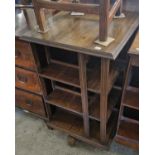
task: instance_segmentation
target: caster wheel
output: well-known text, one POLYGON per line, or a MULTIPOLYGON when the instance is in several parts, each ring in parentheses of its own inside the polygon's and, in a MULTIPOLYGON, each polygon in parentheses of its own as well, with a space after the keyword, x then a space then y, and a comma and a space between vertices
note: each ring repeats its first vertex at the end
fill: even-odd
POLYGON ((68 141, 68 145, 73 146, 75 146, 76 140, 76 139, 70 136, 68 136, 68 140, 66 141, 68 141))
POLYGON ((50 130, 55 130, 53 128, 47 125, 47 128, 50 130))

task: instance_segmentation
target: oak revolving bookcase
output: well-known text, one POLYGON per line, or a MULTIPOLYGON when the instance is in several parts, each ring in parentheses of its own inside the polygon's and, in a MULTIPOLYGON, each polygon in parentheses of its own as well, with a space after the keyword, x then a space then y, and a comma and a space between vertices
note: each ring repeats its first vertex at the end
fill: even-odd
MULTIPOLYGON (((57 129, 63 131, 69 135, 72 142, 74 138, 99 147, 106 147, 111 141, 115 133, 117 125, 118 107, 121 95, 121 87, 122 87, 120 78, 123 74, 123 69, 120 68, 123 64, 125 60, 125 56, 130 46, 138 27, 138 15, 137 10, 130 10, 130 3, 126 3, 127 5, 126 10, 124 10, 126 17, 123 19, 113 19, 108 27, 110 36, 116 40, 107 46, 98 45, 95 42, 99 35, 99 16, 96 14, 86 14, 83 16, 73 16, 69 13, 61 10, 52 16, 50 12, 43 9, 47 7, 49 10, 53 5, 57 11, 58 2, 48 1, 41 1, 39 0, 37 5, 40 16, 35 15, 37 11, 35 1, 32 6, 25 6, 31 8, 26 8, 22 5, 16 6, 25 9, 28 23, 25 19, 23 12, 19 15, 17 12, 16 23, 16 40, 20 40, 21 44, 27 44, 31 50, 36 66, 35 74, 39 80, 38 82, 41 88, 41 95, 47 118, 46 124, 52 129, 57 129), (44 12, 46 17, 46 21, 50 25, 49 30, 45 33, 39 33, 36 29, 39 17, 44 18, 44 12), (32 8, 34 8, 35 13, 34 13, 32 8)), ((72 9, 67 11, 80 11, 81 6, 85 5, 91 7, 87 4, 81 4, 82 0, 80 4, 70 4, 72 9), (77 6, 78 10, 72 10, 77 6)), ((59 8, 68 8, 68 4, 66 4, 62 1, 59 8)), ((24 48, 19 51, 23 53, 24 48)), ((135 1, 131 0, 134 4, 135 7, 135 1)))
POLYGON ((53 48, 49 48, 51 49, 46 49, 44 57, 47 59, 47 63, 42 65, 39 70, 39 74, 44 90, 45 101, 51 109, 51 120, 47 124, 49 128, 54 128, 59 129, 68 133, 72 136, 77 138, 99 146, 100 142, 101 141, 107 144, 114 129, 116 121, 116 115, 113 109, 119 100, 120 96, 120 90, 113 89, 113 85, 118 75, 118 70, 114 68, 114 64, 101 59, 93 57, 89 57, 82 54, 77 54, 73 52, 66 52, 65 50, 53 48), (108 102, 107 104, 99 104, 101 103, 105 103, 108 102), (108 85, 102 84, 104 83, 108 85), (93 64, 96 63, 96 65, 93 64))

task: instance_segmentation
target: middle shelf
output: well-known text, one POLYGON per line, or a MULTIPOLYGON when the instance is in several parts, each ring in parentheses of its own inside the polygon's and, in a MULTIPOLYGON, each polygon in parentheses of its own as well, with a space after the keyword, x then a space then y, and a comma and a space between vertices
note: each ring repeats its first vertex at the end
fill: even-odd
MULTIPOLYGON (((97 121, 90 119, 90 137, 85 137, 84 131, 83 120, 82 118, 75 115, 67 112, 58 108, 54 108, 54 109, 51 121, 48 121, 47 124, 48 127, 51 128, 57 129, 65 132, 74 137, 78 137, 80 140, 84 141, 93 140, 89 143, 100 143, 100 123, 97 121)), ((113 132, 115 127, 116 119, 117 118, 116 113, 113 113, 113 114, 110 119, 110 120, 107 124, 108 133, 107 134, 107 140, 111 137, 113 136, 113 132)))
MULTIPOLYGON (((67 92, 63 90, 57 88, 53 90, 54 91, 50 93, 45 100, 46 103, 54 105, 58 107, 72 112, 82 116, 83 114, 82 109, 82 105, 81 96, 76 94, 70 93, 72 92, 67 92)), ((100 100, 99 95, 96 94, 92 96, 89 95, 88 99, 89 107, 89 117, 95 120, 100 121, 100 100)), ((111 115, 112 111, 115 106, 119 101, 121 94, 122 93, 118 90, 114 89, 113 88, 109 95, 108 102, 107 120, 108 121, 111 115)))

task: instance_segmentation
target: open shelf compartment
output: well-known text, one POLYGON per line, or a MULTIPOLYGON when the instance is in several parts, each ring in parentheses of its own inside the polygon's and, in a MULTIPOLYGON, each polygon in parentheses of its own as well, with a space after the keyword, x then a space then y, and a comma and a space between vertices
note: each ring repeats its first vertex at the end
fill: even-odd
MULTIPOLYGON (((43 68, 39 74, 41 77, 53 80, 67 84, 73 86, 80 88, 79 74, 79 70, 78 69, 66 66, 64 66, 60 64, 50 63, 47 67, 43 68)), ((88 90, 92 92, 99 93, 100 93, 100 68, 101 67, 90 70, 87 70, 87 78, 88 90)), ((110 72, 109 83, 109 91, 110 91, 118 75, 119 74, 117 70, 113 69, 112 68, 110 72)))
MULTIPOLYGON (((86 141, 91 144, 101 147, 103 147, 103 144, 100 143, 100 124, 98 121, 92 120, 90 118, 90 137, 86 137, 84 133, 83 119, 80 117, 71 113, 65 111, 58 108, 54 107, 55 109, 53 113, 52 118, 50 122, 47 122, 47 126, 50 128, 58 129, 59 130, 65 132, 70 135, 76 138, 77 138, 82 141, 86 141)), ((109 142, 113 132, 114 132, 114 128, 116 128, 116 125, 114 125, 116 122, 116 114, 114 117, 114 114, 111 118, 111 121, 108 122, 107 129, 108 130, 107 135, 107 142, 109 142)))
POLYGON ((138 148, 139 140, 139 125, 135 123, 128 122, 124 120, 121 120, 120 123, 120 125, 117 133, 116 140, 117 141, 121 143, 124 143, 130 146, 131 145, 133 145, 134 148, 138 148))
POLYGON ((139 108, 139 92, 134 91, 136 92, 129 90, 125 90, 123 101, 123 105, 131 108, 136 109, 138 110, 139 108))
POLYGON ((44 101, 48 103, 56 106, 66 110, 71 111, 80 115, 82 115, 82 104, 81 97, 79 95, 75 95, 75 94, 64 91, 59 89, 55 89, 52 93, 48 95, 47 99, 44 101))
MULTIPOLYGON (((116 105, 119 103, 121 95, 121 91, 116 89, 112 89, 110 93, 109 92, 108 103, 107 117, 107 121, 108 121, 116 105)), ((100 100, 99 95, 96 95, 94 99, 92 100, 90 100, 89 109, 90 118, 95 120, 100 121, 100 100)))

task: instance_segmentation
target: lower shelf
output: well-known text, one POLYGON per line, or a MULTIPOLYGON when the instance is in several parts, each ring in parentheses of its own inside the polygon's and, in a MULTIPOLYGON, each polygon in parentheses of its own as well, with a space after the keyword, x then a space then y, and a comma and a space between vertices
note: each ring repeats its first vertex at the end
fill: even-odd
MULTIPOLYGON (((55 89, 52 93, 48 95, 48 96, 45 100, 46 103, 56 106, 63 109, 77 114, 82 116, 82 104, 81 97, 78 95, 72 93, 57 89, 55 89)), ((100 100, 99 95, 96 95, 92 97, 94 98, 89 97, 89 116, 90 118, 95 120, 100 121, 100 100)), ((121 93, 119 90, 113 89, 110 93, 108 101, 107 122, 108 121, 112 113, 112 111, 115 106, 118 102, 120 98, 121 94, 121 93)))
MULTIPOLYGON (((49 122, 47 122, 47 126, 50 128, 58 129, 59 130, 65 132, 70 135, 80 140, 88 143, 97 147, 102 147, 106 148, 108 145, 110 141, 108 141, 107 145, 104 145, 100 143, 100 123, 98 121, 90 120, 90 136, 89 138, 85 137, 84 133, 83 120, 82 118, 72 114, 59 109, 56 109, 56 111, 53 115, 52 120, 49 122)), ((108 135, 110 135, 109 133, 108 135)))
POLYGON ((122 120, 120 123, 118 131, 116 137, 116 141, 122 144, 124 144, 128 146, 130 146, 135 149, 138 149, 139 143, 139 125, 137 123, 133 123, 122 120))

